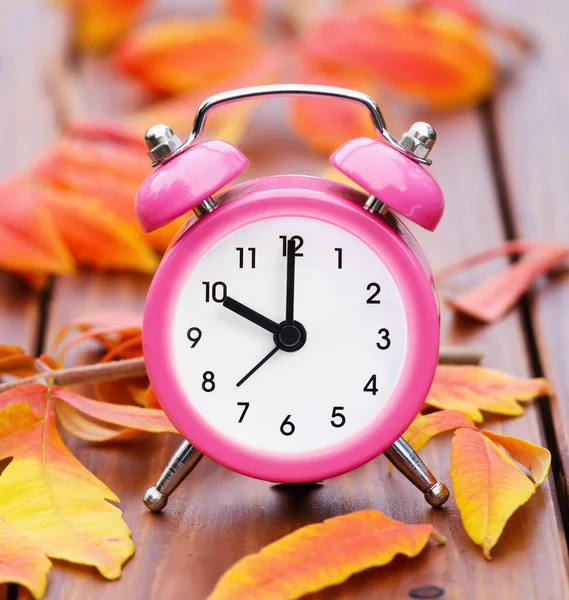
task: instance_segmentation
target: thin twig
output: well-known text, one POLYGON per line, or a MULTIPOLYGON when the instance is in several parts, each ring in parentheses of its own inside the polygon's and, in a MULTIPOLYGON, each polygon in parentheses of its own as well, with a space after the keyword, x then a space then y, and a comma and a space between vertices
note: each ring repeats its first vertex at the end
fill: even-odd
MULTIPOLYGON (((143 356, 135 358, 68 368, 44 372, 22 379, 15 379, 0 385, 0 393, 18 386, 35 383, 45 384, 47 379, 51 380, 54 385, 68 385, 101 381, 106 381, 146 376, 146 369, 143 356)), ((469 364, 479 364, 484 354, 479 350, 458 346, 444 346, 440 348, 439 363, 444 364, 464 365, 469 364)))
POLYGON ((105 381, 129 378, 134 377, 142 377, 146 375, 146 369, 143 356, 131 359, 127 359, 105 363, 99 363, 91 365, 80 366, 63 369, 55 370, 48 374, 44 372, 36 375, 21 379, 17 379, 0 385, 0 393, 21 385, 36 383, 44 383, 47 376, 56 385, 69 385, 83 383, 91 383, 97 381, 105 381))
POLYGON ((439 364, 454 365, 479 365, 483 358, 483 354, 482 350, 475 348, 471 348, 464 346, 441 346, 439 354, 439 364))

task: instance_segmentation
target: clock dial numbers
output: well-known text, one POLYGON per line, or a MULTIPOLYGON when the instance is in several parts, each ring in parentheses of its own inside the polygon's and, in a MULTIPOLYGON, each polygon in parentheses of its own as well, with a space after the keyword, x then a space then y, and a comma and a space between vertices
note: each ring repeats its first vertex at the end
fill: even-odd
POLYGON ((207 281, 203 281, 201 284, 205 286, 205 302, 209 304, 210 299, 214 302, 219 303, 223 303, 227 297, 227 285, 222 281, 217 281, 212 284, 211 282, 207 281))
MULTIPOLYGON (((299 252, 300 248, 304 245, 304 240, 301 236, 297 235, 293 235, 289 240, 294 241, 294 252, 296 257, 300 257, 304 256, 303 252, 299 252)), ((282 256, 285 257, 287 256, 287 251, 289 239, 286 235, 280 235, 279 237, 282 241, 282 256)))
POLYGON ((381 300, 377 298, 381 290, 380 284, 372 282, 367 285, 366 289, 372 292, 365 303, 370 304, 380 304, 381 300))
POLYGON ((244 408, 239 418, 238 423, 242 423, 249 408, 250 404, 249 402, 237 402, 237 406, 243 406, 244 408))
POLYGON ((339 248, 334 248, 334 249, 337 254, 337 268, 342 270, 343 266, 343 249, 338 247, 339 248))
POLYGON ((239 261, 238 259, 239 269, 245 268, 245 264, 254 270, 256 267, 256 248, 254 247, 245 248, 241 247, 237 247, 236 250, 238 253, 239 261), (245 258, 246 250, 249 255, 248 259, 245 258))
POLYGON ((377 380, 377 375, 373 374, 367 382, 363 388, 363 391, 372 393, 374 396, 378 393, 377 380))
POLYGON ((222 238, 200 257, 181 288, 175 311, 173 361, 190 403, 205 422, 231 440, 259 451, 291 454, 319 450, 349 439, 369 424, 387 402, 397 382, 405 356, 407 335, 405 311, 399 289, 383 258, 344 229, 316 219, 295 217, 279 217, 251 223, 222 238), (302 326, 303 346, 293 337, 302 326), (287 324, 287 303, 294 322, 287 324))
POLYGON ((214 391, 216 386, 214 373, 211 371, 206 371, 203 373, 202 390, 205 392, 210 392, 214 391))
POLYGON ((332 413, 332 418, 330 422, 333 427, 338 428, 343 427, 346 422, 346 418, 342 411, 345 410, 343 406, 334 406, 332 413))
POLYGON ((377 348, 381 350, 387 350, 391 345, 391 340, 389 336, 389 330, 386 328, 381 328, 378 332, 381 341, 376 343, 377 348))
POLYGON ((293 416, 289 414, 282 423, 280 427, 280 432, 285 436, 290 436, 295 432, 296 428, 294 424, 289 419, 293 416))
POLYGON ((187 332, 187 337, 190 342, 192 342, 191 348, 195 348, 202 336, 202 332, 200 328, 196 327, 190 327, 187 332))

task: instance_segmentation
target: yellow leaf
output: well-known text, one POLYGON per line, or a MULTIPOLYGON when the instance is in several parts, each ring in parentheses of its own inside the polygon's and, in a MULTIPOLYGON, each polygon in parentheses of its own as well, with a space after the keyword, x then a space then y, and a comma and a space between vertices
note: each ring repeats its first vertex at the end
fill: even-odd
POLYGON ((208 600, 235 600, 239 599, 256 600, 292 600, 344 581, 353 574, 369 568, 387 564, 399 553, 412 558, 422 551, 431 536, 436 537, 431 524, 408 525, 394 520, 375 510, 364 510, 330 519, 323 522, 303 527, 262 549, 259 553, 246 556, 229 569, 220 579, 208 600))
POLYGON ((58 434, 51 402, 46 402, 44 414, 40 416, 24 402, 16 402, 0 410, 0 459, 14 457, 0 477, 0 515, 8 525, 23 535, 50 557, 95 566, 105 578, 115 579, 120 576, 122 564, 131 556, 134 550, 129 530, 122 518, 120 510, 106 501, 118 502, 118 498, 77 460, 64 444, 58 434))
POLYGON ((535 488, 533 484, 518 466, 500 449, 490 439, 479 432, 468 429, 458 429, 452 441, 450 474, 452 482, 455 501, 460 513, 466 532, 475 543, 481 546, 485 557, 490 560, 490 552, 497 542, 510 516, 534 494, 535 488))
POLYGON ((425 404, 441 409, 456 409, 471 417, 476 422, 483 422, 481 410, 509 416, 517 416, 524 412, 518 401, 528 401, 534 398, 548 393, 549 387, 545 379, 518 379, 498 370, 472 365, 465 366, 439 365, 425 404))
POLYGON ((15 583, 25 587, 38 599, 44 596, 47 582, 47 575, 52 564, 38 547, 28 539, 9 526, 0 518, 0 583, 15 583))
POLYGON ((97 442, 108 441, 122 436, 128 429, 118 427, 102 423, 98 423, 84 416, 76 409, 72 406, 63 402, 55 402, 55 413, 60 423, 67 431, 80 438, 88 441, 97 442))
POLYGON ((445 410, 441 411, 419 416, 413 421, 403 435, 404 438, 412 447, 416 451, 420 450, 433 437, 441 433, 460 428, 464 428, 477 429, 470 418, 459 411, 453 410, 445 410))
POLYGON ((80 395, 58 386, 50 388, 50 392, 53 397, 70 405, 88 416, 110 424, 127 427, 139 430, 154 432, 165 432, 178 433, 161 409, 115 404, 93 400, 80 395))
POLYGON ((510 436, 496 433, 486 430, 482 430, 482 434, 489 438, 506 450, 511 457, 517 462, 521 464, 529 470, 535 483, 536 488, 543 483, 548 473, 551 462, 551 454, 547 449, 533 444, 525 440, 510 436))

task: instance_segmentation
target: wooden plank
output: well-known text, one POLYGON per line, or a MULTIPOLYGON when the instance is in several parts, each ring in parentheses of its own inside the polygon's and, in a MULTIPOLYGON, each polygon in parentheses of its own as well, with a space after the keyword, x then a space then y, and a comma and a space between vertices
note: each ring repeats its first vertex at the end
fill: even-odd
MULTIPOLYGON (((149 515, 140 500, 144 491, 153 482, 179 441, 170 437, 142 436, 131 441, 97 446, 74 440, 68 440, 77 457, 118 494, 137 549, 120 580, 110 585, 89 569, 61 564, 52 578, 47 598, 77 600, 87 597, 106 599, 129 597, 178 597, 205 598, 221 574, 238 559, 302 525, 363 508, 377 508, 395 518, 410 522, 431 522, 450 540, 447 548, 431 548, 415 561, 398 558, 389 567, 353 577, 348 584, 320 593, 319 598, 370 598, 370 590, 387 598, 405 598, 417 587, 432 585, 442 588, 448 599, 487 599, 499 592, 516 597, 568 599, 565 542, 560 532, 554 493, 548 480, 531 501, 512 518, 489 564, 465 534, 452 499, 444 511, 428 510, 420 495, 398 473, 389 473, 382 457, 357 470, 319 486, 278 486, 237 475, 205 459, 172 499, 164 515, 149 515)), ((419 235, 435 267, 502 240, 502 229, 481 122, 475 111, 436 120, 440 140, 435 155, 435 170, 448 196, 448 213, 438 233, 419 235)), ((49 326, 50 337, 70 318, 100 306, 141 306, 146 284, 143 280, 86 274, 80 278, 56 282, 49 326)), ((485 347, 489 364, 519 375, 529 374, 519 315, 514 313, 493 328, 478 328, 443 313, 444 340, 485 347)), ((491 420, 489 427, 543 444, 537 410, 531 405, 523 418, 506 421, 491 420)), ((434 472, 448 483, 448 455, 450 436, 433 442, 422 454, 434 472)), ((265 155, 290 157, 290 149, 276 141, 263 146, 265 155)), ((297 171, 306 172, 305 157, 298 155, 297 171)), ((459 278, 458 285, 468 284, 474 275, 459 278)), ((494 267, 481 268, 482 273, 490 273, 494 267)))
MULTIPOLYGON (((45 58, 57 43, 61 20, 51 7, 41 0, 22 2, 18 0, 5 0, 0 6, 0 112, 6 118, 0 119, 0 137, 3 141, 4 150, 0 167, 0 179, 4 179, 30 164, 37 154, 49 144, 54 132, 54 114, 45 90, 46 62, 45 58), (21 46, 22 35, 26 38, 25 51, 21 46)), ((39 313, 39 297, 11 274, 0 273, 0 343, 20 344, 29 351, 35 351, 39 313)))
MULTIPOLYGON (((4 0, 0 5, 0 113, 3 117, 0 121, 0 138, 3 142, 3 155, 0 164, 0 180, 8 177, 29 164, 39 152, 48 145, 53 135, 55 122, 52 107, 45 94, 45 56, 51 52, 60 38, 61 21, 52 6, 42 0, 4 0), (23 38, 26 44, 22 49, 23 38)), ((29 352, 35 352, 39 336, 41 297, 15 276, 8 273, 0 273, 0 343, 20 345, 29 352)), ((16 586, 0 585, 0 600, 13 600, 17 592, 16 586)))
MULTIPOLYGON (((566 27, 569 16, 569 3, 557 2, 548 10, 539 10, 528 0, 520 0, 513 5, 506 0, 497 0, 491 6, 507 19, 524 27, 536 41, 535 54, 521 65, 509 85, 502 90, 493 104, 498 145, 501 153, 507 205, 513 216, 516 236, 569 243, 569 185, 563 139, 567 131, 567 112, 569 93, 564 75, 569 48, 566 27)), ((556 393, 550 404, 565 479, 569 473, 569 340, 569 322, 567 310, 569 303, 569 279, 566 274, 537 287, 533 294, 530 309, 536 329, 536 338, 542 367, 556 393)))

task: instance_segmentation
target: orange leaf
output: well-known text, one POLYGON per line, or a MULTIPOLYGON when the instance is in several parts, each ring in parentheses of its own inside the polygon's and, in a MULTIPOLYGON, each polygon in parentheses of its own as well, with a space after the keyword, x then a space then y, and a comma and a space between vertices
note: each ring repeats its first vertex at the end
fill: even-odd
POLYGON ((19 352, 11 352, 10 348, 16 348, 18 347, 0 346, 0 375, 7 374, 18 378, 27 377, 36 374, 36 361, 35 357, 30 356, 24 353, 23 350, 18 348, 19 352))
POLYGON ((537 278, 563 265, 569 257, 569 247, 556 244, 543 243, 532 247, 521 259, 512 265, 456 298, 446 298, 446 302, 455 309, 485 323, 491 323, 502 317, 528 290, 537 278))
POLYGON ((529 470, 535 483, 536 488, 543 482, 548 473, 551 462, 551 454, 547 449, 533 444, 525 440, 514 437, 496 433, 486 430, 482 430, 482 434, 489 438, 506 450, 511 457, 517 462, 521 464, 529 470))
POLYGON ((477 431, 466 429, 458 429, 452 441, 450 474, 452 481, 455 501, 460 513, 466 532, 475 543, 482 546, 485 558, 490 559, 490 552, 497 542, 509 517, 535 493, 535 486, 516 464, 489 439, 477 431))
POLYGON ((264 8, 263 4, 257 0, 224 0, 225 11, 232 17, 253 24, 259 21, 264 8))
POLYGON ((437 535, 430 524, 407 525, 389 518, 377 510, 362 510, 303 527, 267 546, 258 553, 243 557, 221 577, 208 600, 235 600, 239 599, 256 600, 266 599, 277 600, 292 600, 344 581, 353 574, 369 568, 388 564, 398 553, 413 558, 424 549, 430 537, 437 535))
POLYGON ((454 14, 432 11, 418 11, 409 6, 397 7, 390 6, 353 14, 347 13, 325 19, 305 42, 304 51, 307 59, 362 74, 377 79, 386 86, 403 95, 438 108, 447 108, 476 103, 490 94, 495 85, 496 69, 494 58, 481 30, 476 26, 454 14))
POLYGON ((0 344, 0 359, 10 356, 21 354, 24 354, 24 350, 20 346, 0 344))
POLYGON ((482 422, 483 418, 480 410, 510 416, 517 416, 524 412, 518 401, 528 401, 534 398, 548 393, 549 387, 545 379, 518 379, 497 370, 473 365, 464 366, 444 365, 438 365, 433 383, 426 401, 428 405, 441 409, 457 409, 470 417, 476 422, 482 422))
POLYGON ((33 186, 33 192, 40 205, 44 206, 57 216, 57 226, 63 239, 79 263, 101 269, 133 270, 151 274, 157 266, 158 260, 143 238, 139 228, 133 224, 125 222, 115 216, 112 212, 107 210, 96 200, 70 191, 44 186, 33 186))
POLYGON ((0 215, 0 268, 15 271, 32 271, 36 273, 69 274, 74 271, 74 262, 61 237, 54 216, 44 207, 38 206, 31 190, 23 188, 14 181, 0 186, 0 201, 2 208, 0 215))
POLYGON ((94 339, 102 343, 105 348, 112 349, 118 345, 141 334, 142 313, 136 311, 115 309, 98 311, 81 316, 68 323, 58 331, 53 343, 55 347, 59 346, 63 340, 71 331, 76 330, 80 332, 59 349, 59 353, 57 359, 58 363, 62 363, 66 353, 75 345, 85 340, 94 339))
POLYGON ((457 410, 443 410, 429 414, 418 416, 411 424, 403 435, 404 439, 410 444, 415 451, 419 450, 427 444, 430 439, 439 434, 461 428, 477 429, 470 418, 463 413, 457 410))
POLYGON ((134 429, 153 432, 165 432, 178 433, 168 419, 163 411, 159 409, 149 409, 136 406, 130 406, 114 404, 92 400, 60 387, 50 387, 50 393, 53 397, 70 405, 86 415, 104 422, 134 429))
MULTIPOLYGON (((350 139, 365 136, 376 136, 375 131, 368 113, 365 109, 358 105, 335 98, 325 98, 293 97, 291 101, 291 125, 295 131, 309 147, 318 152, 329 154, 350 139)), ((302 72, 297 75, 297 80, 303 83, 330 85, 355 89, 374 95, 368 80, 353 74, 349 74, 324 70, 314 66, 305 68, 302 72)))
POLYGON ((36 599, 42 598, 45 593, 47 582, 47 575, 52 564, 42 551, 32 542, 13 528, 9 526, 0 517, 0 583, 15 583, 25 587, 30 591, 36 599))
MULTIPOLYGON (((157 123, 166 123, 183 138, 191 130, 196 110, 206 97, 231 89, 267 84, 276 82, 282 72, 287 49, 278 47, 264 53, 257 61, 227 81, 213 83, 209 86, 157 102, 129 116, 128 121, 133 130, 144 130, 157 123)), ((234 144, 239 143, 258 103, 250 101, 234 103, 213 111, 207 121, 206 136, 213 138, 219 138, 234 144)))
POLYGON ((75 40, 78 47, 83 50, 96 51, 105 50, 124 35, 130 27, 146 3, 146 0, 121 0, 117 2, 113 0, 66 0, 74 8, 75 18, 75 40))
POLYGON ((522 50, 527 50, 531 48, 531 44, 527 36, 517 28, 493 18, 482 11, 481 7, 470 0, 415 0, 415 6, 422 8, 441 10, 453 13, 477 26, 484 27, 489 31, 516 45, 522 50))
POLYGON ((151 91, 170 94, 176 94, 207 87, 229 80, 241 71, 247 68, 262 55, 263 49, 255 30, 241 21, 224 17, 204 19, 180 18, 150 24, 133 32, 116 51, 114 61, 118 69, 144 85, 151 91))

